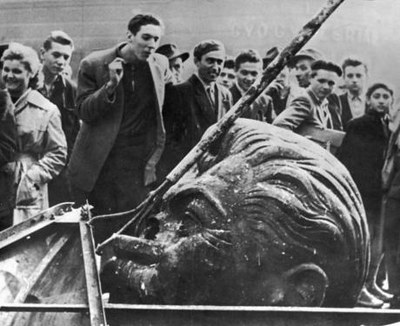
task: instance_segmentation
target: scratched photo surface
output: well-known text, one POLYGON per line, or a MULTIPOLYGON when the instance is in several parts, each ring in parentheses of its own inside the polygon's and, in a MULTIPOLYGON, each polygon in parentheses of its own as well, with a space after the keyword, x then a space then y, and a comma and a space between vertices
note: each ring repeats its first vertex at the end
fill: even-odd
MULTIPOLYGON (((267 51, 275 46, 280 50, 284 49, 302 28, 328 1, 322 0, 130 0, 0 0, 0 43, 19 42, 39 50, 45 37, 53 30, 62 30, 68 33, 74 41, 75 47, 71 61, 72 79, 76 81, 80 61, 92 51, 112 47, 126 39, 127 21, 138 13, 152 13, 160 17, 165 25, 165 32, 159 44, 176 43, 182 52, 190 52, 190 58, 184 62, 184 80, 191 76, 195 69, 192 50, 201 40, 216 39, 224 43, 227 55, 234 57, 243 49, 255 48, 264 57, 267 51)), ((316 49, 322 53, 325 59, 340 64, 348 56, 360 58, 368 67, 368 84, 382 82, 391 86, 394 91, 394 102, 391 113, 394 118, 399 111, 400 77, 400 0, 345 0, 304 47, 316 49)), ((229 308, 223 310, 191 307, 146 309, 138 307, 134 314, 129 307, 107 309, 106 314, 112 321, 109 325, 129 325, 136 318, 136 325, 177 325, 187 323, 191 325, 264 325, 267 319, 273 325, 386 325, 400 320, 400 310, 384 315, 371 313, 369 317, 354 312, 344 304, 343 310, 321 310, 305 309, 294 313, 280 308, 267 312, 261 309, 229 308)), ((56 262, 75 276, 62 278, 61 282, 78 282, 70 289, 79 293, 68 297, 73 303, 85 305, 87 297, 83 294, 79 284, 85 284, 85 275, 82 264, 77 262, 68 266, 62 261, 56 262)), ((65 256, 67 260, 80 255, 80 239, 67 240, 62 237, 54 243, 61 253, 64 245, 68 241, 71 250, 65 256)), ((77 315, 69 321, 71 325, 102 325, 100 322, 77 315)), ((17 325, 24 322, 24 317, 7 316, 5 325, 17 325)), ((0 280, 10 284, 19 283, 11 275, 0 273, 0 280)), ((221 302, 231 307, 233 293, 225 293, 226 297, 221 302)), ((234 282, 234 275, 218 282, 234 282)), ((44 303, 53 303, 49 297, 44 303)), ((293 72, 288 78, 295 79, 293 72)), ((0 320, 4 316, 0 310, 0 320)), ((39 325, 39 317, 34 321, 39 325)), ((155 303, 151 300, 142 303, 155 303)), ((190 301, 196 303, 197 297, 190 301)), ((194 266, 194 261, 187 260, 194 266)), ((47 236, 52 237, 50 230, 47 236)), ((257 292, 256 287, 251 292, 257 292)), ((188 291, 193 291, 191 286, 188 291)))

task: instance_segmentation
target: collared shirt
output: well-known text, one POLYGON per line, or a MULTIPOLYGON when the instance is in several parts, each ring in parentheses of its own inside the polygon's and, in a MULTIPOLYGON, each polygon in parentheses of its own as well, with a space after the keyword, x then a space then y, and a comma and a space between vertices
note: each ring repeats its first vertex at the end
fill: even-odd
POLYGON ((363 100, 364 96, 359 96, 361 95, 355 96, 349 92, 347 94, 348 100, 353 118, 356 118, 361 116, 365 114, 365 101, 363 100))
POLYGON ((315 107, 316 113, 316 115, 319 119, 324 129, 331 129, 333 128, 333 124, 331 115, 329 111, 329 103, 326 97, 323 101, 321 101, 310 88, 309 93, 312 97, 316 105, 315 107))
POLYGON ((216 98, 215 91, 215 82, 213 82, 207 85, 204 82, 199 75, 198 72, 195 72, 195 74, 198 78, 203 86, 205 91, 209 98, 211 103, 215 109, 216 98))

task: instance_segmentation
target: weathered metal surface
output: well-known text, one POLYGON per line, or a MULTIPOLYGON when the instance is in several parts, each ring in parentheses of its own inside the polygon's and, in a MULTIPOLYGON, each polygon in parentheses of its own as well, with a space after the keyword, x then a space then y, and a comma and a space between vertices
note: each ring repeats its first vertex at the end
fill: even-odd
POLYGON ((90 210, 87 204, 83 209, 84 219, 79 223, 83 257, 86 285, 90 315, 90 326, 103 326, 107 325, 105 315, 102 299, 102 295, 99 274, 97 270, 93 236, 92 234, 91 227, 87 222, 90 217, 90 210))
POLYGON ((106 305, 107 318, 110 325, 127 326, 135 325, 136 326, 171 326, 180 325, 203 326, 263 326, 267 325, 272 326, 379 326, 400 322, 400 310, 379 310, 354 308, 350 309, 306 308, 294 307, 290 308, 268 307, 227 307, 205 306, 175 306, 121 305, 106 305))
MULTIPOLYGON (((79 226, 73 217, 70 223, 56 224, 59 214, 63 214, 63 218, 69 214, 65 212, 70 204, 56 206, 23 223, 0 233, 0 252, 0 304, 46 303, 61 304, 87 304, 86 286, 83 265, 79 226)), ((31 326, 46 325, 88 325, 88 312, 82 313, 76 313, 65 315, 61 314, 38 312, 17 313, 11 312, 7 313, 0 313, 0 325, 27 325, 31 326)))

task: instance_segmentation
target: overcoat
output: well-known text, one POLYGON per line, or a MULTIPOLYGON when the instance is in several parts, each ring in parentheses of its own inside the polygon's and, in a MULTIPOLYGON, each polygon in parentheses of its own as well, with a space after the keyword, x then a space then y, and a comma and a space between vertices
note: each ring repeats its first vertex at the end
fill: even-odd
MULTIPOLYGON (((79 189, 88 192, 92 190, 103 166, 113 146, 119 131, 124 109, 124 92, 122 82, 117 86, 114 99, 110 100, 107 95, 105 85, 109 80, 109 71, 108 66, 117 56, 118 51, 125 43, 113 48, 94 52, 82 60, 79 68, 78 77, 77 104, 77 114, 83 122, 75 143, 69 164, 69 171, 72 184, 79 189)), ((165 144, 165 130, 162 115, 162 106, 165 94, 165 85, 172 82, 172 77, 169 67, 168 59, 160 54, 154 53, 148 60, 157 96, 157 129, 156 142, 144 171, 144 184, 148 185, 156 180, 156 165, 160 158, 165 144)))

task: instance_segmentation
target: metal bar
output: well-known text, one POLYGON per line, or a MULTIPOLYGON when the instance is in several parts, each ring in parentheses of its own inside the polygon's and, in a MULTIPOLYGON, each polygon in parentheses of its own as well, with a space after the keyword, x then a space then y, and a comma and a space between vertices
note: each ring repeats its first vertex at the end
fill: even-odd
POLYGON ((89 312, 89 306, 85 304, 30 304, 26 303, 20 304, 12 303, 14 304, 0 304, 0 312, 75 312, 73 313, 80 312, 89 312))
MULTIPOLYGON (((86 221, 82 221, 78 224, 80 225, 80 230, 84 265, 88 298, 88 302, 90 315, 90 320, 91 326, 103 326, 107 325, 105 313, 102 300, 102 294, 100 281, 96 263, 94 244, 92 232, 90 225, 86 221)), ((86 213, 89 214, 89 209, 86 213)))
POLYGON ((60 214, 63 211, 70 209, 73 203, 62 203, 45 210, 21 223, 15 225, 0 232, 0 249, 1 249, 11 244, 28 236, 33 233, 46 227, 51 224, 55 222, 55 216, 60 214))

